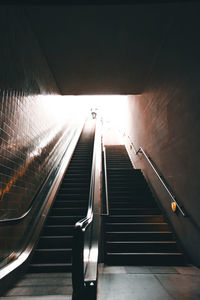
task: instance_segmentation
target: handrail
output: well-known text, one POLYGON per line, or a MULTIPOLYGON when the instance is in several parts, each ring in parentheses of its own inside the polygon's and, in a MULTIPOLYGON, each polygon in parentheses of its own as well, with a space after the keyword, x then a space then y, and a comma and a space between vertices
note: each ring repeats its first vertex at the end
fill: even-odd
POLYGON ((75 224, 74 233, 74 239, 72 255, 72 272, 73 294, 73 300, 82 299, 84 298, 84 295, 88 300, 90 296, 91 297, 95 298, 97 278, 98 254, 99 223, 100 221, 99 217, 100 195, 100 186, 101 164, 101 132, 100 123, 98 119, 96 121, 96 127, 93 150, 93 154, 91 174, 90 187, 89 199, 88 208, 86 216, 75 224), (87 290, 90 290, 89 295, 87 294, 87 290))
MULTIPOLYGON (((5 219, 0 219, 0 223, 14 223, 22 221, 32 210, 33 209, 35 204, 35 200, 37 195, 36 195, 31 202, 28 209, 27 209, 25 213, 18 217, 5 219)), ((70 136, 67 140, 68 145, 65 148, 65 150, 60 160, 60 162, 61 162, 63 158, 66 154, 74 138, 77 134, 78 132, 78 136, 80 135, 80 131, 83 127, 83 124, 81 124, 77 130, 72 132, 70 136)), ((56 169, 59 169, 59 164, 58 164, 56 169)), ((43 184, 45 184, 46 180, 45 179, 43 184)), ((49 176, 48 174, 48 176, 47 179, 49 176)), ((50 172, 51 174, 51 171, 50 172)), ((39 191, 38 192, 39 194, 39 191)))
POLYGON ((136 156, 137 155, 140 153, 143 154, 146 159, 152 168, 158 178, 164 187, 167 192, 170 196, 172 200, 176 205, 176 206, 184 217, 186 217, 186 213, 184 211, 178 203, 175 196, 172 193, 167 186, 167 185, 161 177, 155 167, 153 163, 152 162, 151 158, 149 157, 148 156, 142 147, 139 147, 139 148, 137 151, 130 137, 129 135, 128 138, 132 147, 133 150, 136 156))
POLYGON ((102 213, 101 215, 109 215, 109 205, 108 190, 107 175, 107 168, 106 155, 106 151, 103 139, 102 137, 102 143, 103 157, 103 161, 104 169, 103 167, 104 181, 105 196, 106 208, 106 213, 102 213))

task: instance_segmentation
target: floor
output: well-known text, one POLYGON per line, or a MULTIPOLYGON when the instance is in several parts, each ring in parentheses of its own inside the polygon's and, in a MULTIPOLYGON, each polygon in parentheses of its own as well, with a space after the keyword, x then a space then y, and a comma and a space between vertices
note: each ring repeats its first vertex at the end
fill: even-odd
POLYGON ((27 273, 6 293, 4 297, 0 297, 1 300, 5 299, 6 300, 41 300, 71 300, 72 290, 72 282, 70 273, 27 273))
POLYGON ((97 292, 97 300, 170 300, 200 300, 200 269, 192 266, 184 267, 152 267, 116 266, 105 266, 100 263, 99 270, 99 280, 97 292))

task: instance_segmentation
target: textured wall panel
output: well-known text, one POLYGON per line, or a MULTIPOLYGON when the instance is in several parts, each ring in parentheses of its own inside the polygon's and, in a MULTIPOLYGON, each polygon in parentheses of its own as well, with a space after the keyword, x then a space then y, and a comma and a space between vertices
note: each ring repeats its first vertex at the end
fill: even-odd
MULTIPOLYGON (((59 115, 54 114, 52 110, 48 110, 50 105, 58 106, 58 95, 54 99, 47 96, 26 96, 19 92, 1 92, 1 100, 0 113, 1 117, 0 140, 0 219, 7 219, 19 217, 25 213, 30 206, 33 199, 42 183, 53 166, 56 164, 63 153, 63 144, 66 143, 66 138, 75 127, 75 123, 69 120, 70 109, 67 114, 64 121, 60 122, 59 115)), ((17 244, 19 238, 22 234, 24 230, 24 226, 11 225, 11 226, 0 224, 0 237, 2 239, 0 250, 0 258, 3 258, 11 253, 17 244)))
MULTIPOLYGON (((59 92, 44 55, 27 19, 26 14, 22 7, 12 6, 1 6, 0 13, 0 34, 1 38, 0 57, 0 170, 0 219, 18 217, 26 211, 42 182, 61 153, 63 137, 63 132, 67 133, 70 129, 69 122, 69 111, 66 115, 66 122, 60 123, 60 117, 54 118, 52 115, 56 113, 56 108, 60 97, 48 96, 51 94, 55 95, 59 92)), ((19 241, 22 238, 28 223, 26 222, 12 225, 0 223, 0 259, 7 257, 19 247, 19 241)))

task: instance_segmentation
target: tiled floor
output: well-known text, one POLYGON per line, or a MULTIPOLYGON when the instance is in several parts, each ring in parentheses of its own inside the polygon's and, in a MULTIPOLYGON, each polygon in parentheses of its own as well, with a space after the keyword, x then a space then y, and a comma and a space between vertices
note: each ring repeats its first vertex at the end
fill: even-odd
POLYGON ((102 263, 99 267, 99 275, 98 292, 97 300, 170 300, 200 300, 200 269, 193 267, 145 267, 122 266, 118 267, 112 266, 104 266, 102 263))

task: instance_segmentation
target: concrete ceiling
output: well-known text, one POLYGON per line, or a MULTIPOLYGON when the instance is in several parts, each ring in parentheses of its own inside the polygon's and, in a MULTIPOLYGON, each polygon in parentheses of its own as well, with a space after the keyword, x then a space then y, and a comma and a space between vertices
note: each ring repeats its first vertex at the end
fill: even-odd
POLYGON ((27 15, 31 23, 50 68, 53 74, 61 94, 69 95, 76 94, 138 94, 144 91, 158 54, 162 49, 162 45, 169 31, 173 25, 174 20, 181 4, 152 4, 150 5, 112 5, 42 6, 31 6, 26 8, 27 15))

